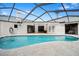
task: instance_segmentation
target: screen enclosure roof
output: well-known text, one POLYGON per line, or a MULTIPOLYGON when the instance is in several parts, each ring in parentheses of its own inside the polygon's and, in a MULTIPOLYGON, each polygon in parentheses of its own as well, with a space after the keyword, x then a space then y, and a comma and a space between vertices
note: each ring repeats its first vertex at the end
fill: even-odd
POLYGON ((78 17, 79 15, 79 3, 0 3, 0 20, 13 21, 17 21, 17 19, 20 19, 22 23, 24 21, 29 22, 27 21, 34 22, 38 21, 41 22, 39 21, 44 22, 50 22, 51 21, 56 22, 56 20, 58 20, 64 17, 66 17, 66 19, 65 20, 69 22, 71 19, 70 17, 78 17))

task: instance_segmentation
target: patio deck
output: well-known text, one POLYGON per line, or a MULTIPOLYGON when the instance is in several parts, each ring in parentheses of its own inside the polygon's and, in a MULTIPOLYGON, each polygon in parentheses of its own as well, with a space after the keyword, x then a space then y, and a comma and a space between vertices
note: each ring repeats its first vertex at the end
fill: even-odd
POLYGON ((21 47, 20 48, 8 49, 0 49, 0 56, 79 56, 79 41, 70 41, 72 42, 68 41, 70 42, 66 41, 62 41, 64 42, 58 41, 54 41, 56 42, 47 42, 33 45, 21 47))

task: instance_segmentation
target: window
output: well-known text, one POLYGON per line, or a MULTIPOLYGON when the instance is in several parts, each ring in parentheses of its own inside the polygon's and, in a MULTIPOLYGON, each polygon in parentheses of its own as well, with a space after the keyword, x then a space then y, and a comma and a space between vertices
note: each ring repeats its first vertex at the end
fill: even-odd
POLYGON ((51 26, 49 26, 49 32, 51 32, 51 26))
POLYGON ((14 24, 14 28, 18 28, 18 25, 14 24))
POLYGON ((54 30, 55 26, 52 26, 52 32, 54 32, 54 30))
POLYGON ((49 26, 49 32, 54 32, 54 30, 55 26, 49 26))

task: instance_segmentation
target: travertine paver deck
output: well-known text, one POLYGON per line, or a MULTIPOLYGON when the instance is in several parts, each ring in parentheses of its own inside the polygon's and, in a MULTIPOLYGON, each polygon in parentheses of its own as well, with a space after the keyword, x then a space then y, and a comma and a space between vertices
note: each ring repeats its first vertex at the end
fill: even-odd
POLYGON ((10 49, 6 50, 0 49, 0 55, 4 56, 3 55, 9 56, 7 55, 14 56, 53 56, 51 55, 56 56, 64 56, 62 55, 67 56, 79 56, 79 41, 67 42, 68 41, 64 42, 66 41, 60 42, 62 41, 58 42, 49 42, 37 44, 29 46, 25 46, 20 48, 10 49))

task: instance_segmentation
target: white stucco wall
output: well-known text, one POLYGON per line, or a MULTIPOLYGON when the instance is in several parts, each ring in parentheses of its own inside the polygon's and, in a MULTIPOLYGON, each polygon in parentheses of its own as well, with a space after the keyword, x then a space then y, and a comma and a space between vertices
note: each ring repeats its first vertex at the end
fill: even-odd
POLYGON ((22 34, 26 34, 27 32, 27 27, 25 23, 21 24, 22 25, 17 28, 14 28, 14 24, 17 24, 18 26, 18 23, 14 23, 6 22, 0 22, 0 26, 1 24, 0 28, 0 32, 1 36, 12 35, 16 35, 20 34, 18 35, 22 34), (11 27, 15 30, 14 31, 12 34, 9 32, 9 28, 11 27))
MULTIPOLYGON (((38 33, 38 26, 44 26, 44 30, 47 30, 47 33, 50 34, 61 34, 61 35, 65 34, 65 24, 63 23, 58 23, 46 22, 48 23, 44 22, 46 23, 42 22, 30 23, 25 23, 27 22, 20 24, 22 25, 17 28, 14 28, 14 25, 14 24, 18 24, 19 25, 18 23, 13 23, 9 22, 0 21, 0 36, 7 35, 14 35, 27 34, 27 25, 35 25, 35 33, 38 33), (14 30, 14 33, 12 34, 10 34, 9 29, 11 27, 15 29, 14 30), (51 27, 51 30, 49 32, 49 27, 51 27), (54 30, 53 31, 52 26, 54 26, 54 30)), ((74 19, 70 18, 71 19, 73 20, 76 19, 76 21, 78 20, 76 16, 75 18, 72 18, 74 19)), ((78 24, 78 35, 79 33, 79 23, 77 22, 78 24)), ((66 20, 66 18, 62 18, 62 20, 66 20)), ((61 19, 60 18, 60 20, 61 20, 61 19)))
POLYGON ((65 24, 58 24, 56 25, 55 26, 55 34, 61 34, 61 35, 65 34, 65 24))
POLYGON ((48 33, 55 34, 61 34, 61 35, 65 34, 65 25, 64 24, 56 23, 49 23, 48 26, 48 31, 47 29, 48 33), (52 26, 54 26, 54 29, 52 29, 52 26), (50 31, 49 29, 50 26, 50 31))
POLYGON ((0 35, 4 36, 8 35, 21 35, 19 34, 23 35, 21 34, 27 34, 27 25, 35 25, 35 33, 38 33, 38 26, 44 26, 44 30, 47 30, 47 33, 56 34, 65 34, 64 31, 64 25, 63 24, 55 23, 22 23, 20 27, 19 25, 18 28, 14 28, 14 24, 20 25, 18 23, 14 23, 6 22, 0 22, 0 35), (12 27, 14 29, 14 33, 12 34, 9 32, 9 28, 12 27), (51 31, 49 31, 49 26, 51 26, 51 31), (54 26, 54 31, 52 30, 52 26, 54 26))
POLYGON ((19 25, 16 31, 17 33, 15 34, 21 35, 19 34, 24 34, 22 35, 27 34, 27 25, 24 23, 22 23, 20 27, 19 25))
POLYGON ((0 22, 1 26, 1 35, 11 35, 9 32, 9 28, 14 26, 13 25, 12 23, 4 22, 0 22))

